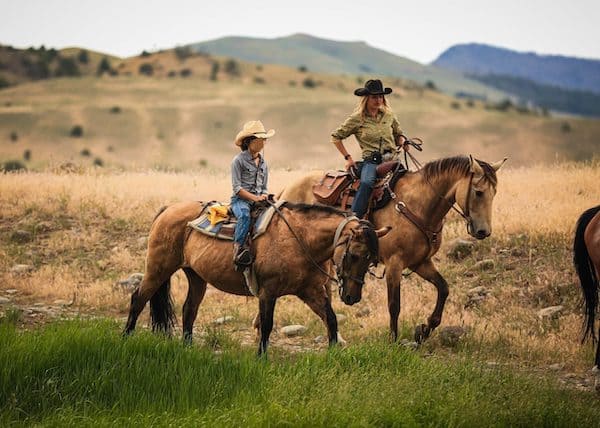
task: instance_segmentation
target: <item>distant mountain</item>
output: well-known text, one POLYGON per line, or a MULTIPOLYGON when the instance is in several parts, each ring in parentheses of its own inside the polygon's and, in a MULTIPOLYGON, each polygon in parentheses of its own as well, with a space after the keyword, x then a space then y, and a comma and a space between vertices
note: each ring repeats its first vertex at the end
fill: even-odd
POLYGON ((323 39, 304 34, 296 34, 286 37, 267 39, 243 37, 227 37, 188 45, 194 50, 214 55, 231 57, 250 62, 269 64, 281 64, 294 67, 305 67, 310 71, 330 73, 361 75, 366 78, 372 76, 387 76, 411 80, 421 84, 433 83, 436 87, 449 94, 465 93, 484 98, 501 98, 503 94, 474 80, 466 78, 460 74, 433 66, 427 66, 373 47, 361 41, 351 42, 343 42, 323 39))
POLYGON ((481 44, 458 44, 444 51, 432 64, 439 67, 469 75, 487 76, 491 74, 509 76, 529 80, 542 85, 548 85, 573 90, 593 92, 600 95, 600 60, 586 59, 562 56, 544 55, 538 55, 534 53, 524 53, 502 48, 481 44))

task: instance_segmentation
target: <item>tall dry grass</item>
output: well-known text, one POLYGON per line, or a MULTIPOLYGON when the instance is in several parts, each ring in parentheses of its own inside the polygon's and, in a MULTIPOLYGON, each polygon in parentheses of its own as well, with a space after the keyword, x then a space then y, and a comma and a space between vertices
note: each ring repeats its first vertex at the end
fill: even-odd
MULTIPOLYGON (((516 169, 506 168, 499 172, 499 185, 494 207, 493 237, 478 243, 474 254, 460 263, 446 258, 444 245, 434 260, 451 286, 442 326, 459 325, 469 328, 465 350, 482 353, 482 358, 537 365, 563 363, 568 370, 584 370, 591 361, 591 346, 581 347, 578 342, 581 318, 577 305, 579 292, 570 261, 570 244, 575 222, 581 211, 600 202, 600 165, 596 163, 572 163, 516 169), (467 289, 483 284, 491 293, 475 306, 468 306, 467 289), (556 304, 565 306, 558 320, 540 320, 537 315, 538 309, 556 304), (495 260, 495 267, 490 271, 473 271, 473 263, 485 258, 495 260)), ((129 295, 113 287, 117 281, 144 269, 145 244, 143 239, 159 206, 182 200, 228 200, 230 192, 228 173, 224 171, 178 174, 157 172, 112 174, 92 171, 80 174, 34 173, 3 175, 0 180, 0 290, 17 289, 18 304, 51 303, 55 300, 77 298, 74 306, 83 314, 108 314, 122 318, 127 312, 129 295), (32 242, 15 243, 11 235, 17 228, 32 232, 32 242), (10 268, 18 263, 33 264, 34 271, 24 274, 11 273, 10 268)), ((365 336, 385 334, 388 328, 385 282, 369 278, 365 287, 363 301, 352 307, 345 306, 335 297, 334 309, 347 317, 339 326, 351 343, 365 336)), ((244 341, 252 341, 250 324, 257 308, 255 300, 226 295, 211 289, 202 304, 196 325, 199 332, 218 316, 234 315, 233 331, 244 341)), ((435 298, 434 287, 411 274, 403 281, 401 321, 404 337, 410 337, 414 325, 425 321, 433 309, 435 298)), ((275 315, 276 327, 289 323, 301 323, 309 326, 309 336, 303 339, 287 339, 274 333, 274 346, 322 348, 325 344, 315 344, 311 338, 325 333, 325 328, 313 313, 295 298, 285 297, 278 306, 275 315)), ((274 170, 271 175, 271 190, 275 192, 307 171, 274 170)), ((464 225, 457 216, 450 216, 444 234, 444 240, 467 236, 464 225)), ((176 274, 173 281, 173 294, 178 307, 182 304, 188 288, 183 275, 176 274)), ((439 336, 434 335, 427 346, 440 349, 439 336)))

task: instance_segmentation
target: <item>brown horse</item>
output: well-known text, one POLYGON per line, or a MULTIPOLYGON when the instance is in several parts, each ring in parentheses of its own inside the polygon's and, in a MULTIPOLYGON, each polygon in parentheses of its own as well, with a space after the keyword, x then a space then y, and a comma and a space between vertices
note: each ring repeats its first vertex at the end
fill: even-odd
MULTIPOLYGON (((600 269, 600 205, 585 211, 578 219, 576 226, 573 249, 574 254, 573 259, 574 265, 579 278, 585 303, 585 311, 583 341, 589 337, 594 341, 598 340, 594 332, 595 317, 598 304, 599 281, 600 269)), ((596 354, 594 363, 596 368, 600 368, 600 341, 597 346, 596 354)))
MULTIPOLYGON (((407 173, 392 188, 392 201, 369 216, 374 225, 390 224, 393 230, 380 242, 380 258, 385 264, 391 336, 393 340, 397 339, 400 308, 400 284, 403 270, 408 267, 437 288, 437 301, 433 312, 428 319, 427 325, 422 324, 415 329, 415 340, 421 344, 441 322, 443 310, 448 294, 448 284, 435 267, 431 257, 440 249, 443 220, 455 202, 459 205, 467 222, 468 233, 478 239, 484 239, 491 234, 492 201, 496 193, 497 183, 496 172, 507 159, 491 164, 468 157, 451 157, 427 163, 420 171, 407 173)), ((284 190, 280 197, 286 200, 297 202, 313 203, 312 186, 321 179, 324 173, 315 173, 301 179, 284 190)))
MULTIPOLYGON (((337 322, 325 284, 330 280, 327 261, 332 258, 336 268, 342 301, 352 302, 360 299, 365 274, 369 266, 378 261, 378 237, 387 234, 389 227, 375 231, 371 225, 334 208, 286 203, 278 211, 279 215, 274 215, 266 232, 254 240, 255 261, 254 267, 260 287, 258 291, 260 332, 259 355, 266 352, 269 336, 272 330, 274 309, 277 298, 284 295, 296 295, 308 305, 327 325, 330 346, 337 342, 337 322)), ((197 202, 173 204, 160 212, 153 222, 149 236, 145 275, 139 287, 132 294, 129 315, 124 333, 129 334, 134 330, 138 316, 149 299, 153 329, 170 333, 175 321, 170 294, 170 278, 178 269, 182 268, 189 282, 189 292, 183 307, 183 340, 191 341, 194 322, 208 282, 223 292, 244 296, 252 296, 241 273, 235 271, 232 259, 232 245, 230 241, 219 240, 191 230, 186 224, 200 215, 204 204, 197 202)))

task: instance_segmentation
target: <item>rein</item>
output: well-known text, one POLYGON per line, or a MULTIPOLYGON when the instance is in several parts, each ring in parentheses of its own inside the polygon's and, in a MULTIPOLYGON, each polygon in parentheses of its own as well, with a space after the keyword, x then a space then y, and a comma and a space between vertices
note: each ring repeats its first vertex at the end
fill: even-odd
MULTIPOLYGON (((266 200, 273 207, 275 211, 285 223, 297 242, 298 242, 306 257, 314 266, 330 280, 334 281, 339 284, 340 280, 332 276, 319 265, 310 254, 310 253, 304 241, 297 235, 281 211, 273 202, 266 200)), ((350 216, 344 218, 337 228, 334 236, 333 247, 335 248, 340 245, 346 243, 346 248, 342 260, 343 263, 350 244, 350 239, 338 244, 339 238, 344 227, 352 220, 360 220, 354 216, 350 216)), ((339 270, 335 263, 333 263, 337 274, 339 270)), ((355 278, 351 278, 357 281, 359 280, 355 278)), ((364 283, 364 280, 359 282, 364 283)))
MULTIPOLYGON (((465 205, 465 212, 460 210, 456 202, 452 203, 448 201, 445 197, 438 195, 432 183, 426 178, 428 184, 432 189, 437 197, 444 202, 453 210, 459 214, 465 221, 468 233, 472 232, 472 220, 470 217, 470 207, 471 191, 473 184, 474 172, 470 172, 469 182, 465 205)), ((428 229, 423 225, 421 220, 410 211, 404 202, 401 201, 396 204, 395 209, 400 213, 406 216, 428 239, 430 245, 437 243, 437 236, 441 231, 443 227, 443 220, 438 231, 432 231, 428 229)), ((407 155, 411 159, 417 170, 423 169, 421 163, 410 152, 404 151, 406 165, 408 169, 407 155)), ((419 138, 419 143, 413 143, 412 140, 407 140, 408 144, 416 148, 417 150, 422 151, 422 142, 419 138)), ((477 182, 479 183, 485 176, 485 175, 477 182)))

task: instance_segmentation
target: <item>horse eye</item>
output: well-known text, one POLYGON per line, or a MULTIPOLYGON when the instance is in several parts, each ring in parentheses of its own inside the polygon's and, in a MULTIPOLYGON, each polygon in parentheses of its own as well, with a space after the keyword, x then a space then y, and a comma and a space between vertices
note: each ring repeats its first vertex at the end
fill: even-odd
POLYGON ((475 193, 476 196, 478 197, 482 197, 484 193, 484 192, 480 190, 476 190, 475 193))

